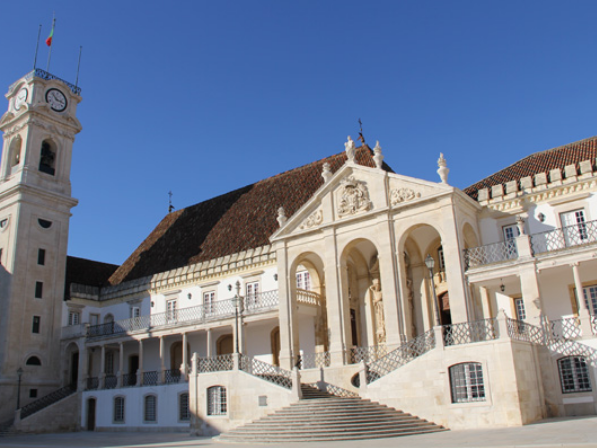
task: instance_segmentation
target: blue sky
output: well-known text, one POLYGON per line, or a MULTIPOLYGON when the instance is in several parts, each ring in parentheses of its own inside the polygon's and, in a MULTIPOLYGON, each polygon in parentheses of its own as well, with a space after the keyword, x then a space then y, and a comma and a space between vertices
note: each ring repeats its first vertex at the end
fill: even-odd
MULTIPOLYGON (((57 18, 50 72, 68 81, 75 81, 79 46, 84 46, 79 80, 83 99, 77 114, 84 127, 75 142, 71 177, 74 197, 80 199, 71 219, 69 254, 120 265, 167 213, 169 190, 178 209, 344 150, 346 135, 358 136, 358 119, 362 118, 365 137, 372 146, 379 140, 389 165, 398 173, 438 182, 436 160, 443 151, 450 167, 450 184, 463 188, 532 153, 596 135, 597 1, 434 1, 270 0, 104 1, 99 2, 32 0, 24 2, 2 2, 0 36, 3 50, 0 83, 5 89, 32 68, 38 25, 43 24, 42 39, 49 33, 53 11, 57 18)), ((47 49, 41 45, 37 67, 46 69, 47 49)))

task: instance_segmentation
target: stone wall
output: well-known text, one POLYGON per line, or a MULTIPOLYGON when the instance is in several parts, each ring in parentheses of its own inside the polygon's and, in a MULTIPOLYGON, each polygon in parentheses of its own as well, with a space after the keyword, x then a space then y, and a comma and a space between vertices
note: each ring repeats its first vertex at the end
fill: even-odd
POLYGON ((15 427, 18 432, 35 433, 64 432, 80 431, 79 417, 80 418, 81 395, 76 393, 39 411, 22 420, 15 420, 15 427))

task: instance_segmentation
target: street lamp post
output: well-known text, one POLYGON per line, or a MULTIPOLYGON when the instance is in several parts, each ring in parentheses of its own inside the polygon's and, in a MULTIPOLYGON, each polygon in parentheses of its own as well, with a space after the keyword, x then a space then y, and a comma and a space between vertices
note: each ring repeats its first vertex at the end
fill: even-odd
POLYGON ((432 291, 433 295, 434 309, 435 316, 436 326, 440 326, 441 325, 439 313, 439 309, 433 277, 434 260, 432 256, 428 254, 425 259, 425 264, 429 270, 429 274, 430 278, 432 291))
POLYGON ((20 407, 20 400, 21 384, 21 380, 23 372, 23 370, 20 366, 18 370, 17 369, 18 381, 17 398, 17 402, 16 409, 18 410, 20 407))

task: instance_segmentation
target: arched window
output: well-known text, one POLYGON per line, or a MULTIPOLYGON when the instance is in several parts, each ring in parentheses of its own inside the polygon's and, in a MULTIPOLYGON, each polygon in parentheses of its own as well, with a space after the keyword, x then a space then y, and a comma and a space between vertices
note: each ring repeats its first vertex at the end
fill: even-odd
POLYGON ((189 402, 189 394, 187 393, 181 393, 179 396, 179 421, 189 421, 190 419, 189 402))
POLYGON ((125 398, 121 396, 118 396, 114 398, 113 421, 115 423, 125 423, 125 398))
POLYGON ((153 423, 157 422, 157 397, 154 395, 146 395, 144 398, 144 421, 147 422, 153 423))
POLYGON ((481 363, 472 362, 457 364, 449 368, 449 372, 452 398, 452 403, 463 403, 470 402, 485 401, 485 390, 482 367, 481 363))
POLYGON ((32 356, 27 359, 26 364, 27 365, 37 366, 41 366, 42 365, 40 359, 36 356, 32 356))
POLYGON ((44 140, 41 145, 40 160, 39 167, 39 171, 52 175, 56 174, 55 173, 56 151, 51 142, 47 140, 44 140))
POLYGON ((207 415, 225 415, 227 412, 226 388, 222 386, 214 386, 207 389, 207 415))
POLYGON ((12 168, 20 164, 21 160, 21 156, 22 140, 20 136, 18 136, 11 142, 10 149, 10 153, 9 151, 10 156, 9 165, 12 168))
POLYGON ((105 324, 114 322, 114 318, 112 314, 108 314, 104 316, 104 322, 105 324))
POLYGON ((587 365, 583 357, 566 357, 558 360, 558 367, 562 390, 563 393, 567 393, 588 392, 592 391, 588 366, 587 365))

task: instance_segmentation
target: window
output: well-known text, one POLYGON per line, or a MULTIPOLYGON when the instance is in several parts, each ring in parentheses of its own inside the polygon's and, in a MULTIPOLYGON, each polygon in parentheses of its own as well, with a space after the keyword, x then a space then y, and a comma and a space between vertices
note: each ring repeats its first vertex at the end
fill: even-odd
POLYGON ((45 257, 46 253, 45 249, 38 249, 38 262, 37 260, 38 265, 45 265, 45 257))
POLYGON ((307 290, 307 291, 311 290, 310 277, 309 272, 307 271, 303 271, 301 272, 297 272, 296 275, 297 285, 297 289, 307 290))
POLYGON ((480 363, 463 363, 455 365, 449 368, 449 372, 452 398, 452 403, 463 403, 470 402, 485 401, 485 393, 482 366, 480 363))
POLYGON ((36 333, 39 334, 40 332, 40 316, 33 316, 32 329, 32 333, 36 333))
POLYGON ((37 398, 38 394, 38 390, 34 388, 33 388, 29 390, 29 397, 32 398, 37 398))
POLYGON ((563 394, 564 393, 589 392, 592 390, 590 381, 589 370, 584 358, 580 357, 569 357, 558 360, 558 367, 563 394))
POLYGON ((586 306, 592 316, 597 316, 597 285, 594 285, 583 288, 583 293, 586 306))
POLYGON ((183 393, 179 395, 179 421, 189 421, 190 419, 189 404, 189 394, 187 393, 183 393))
POLYGON ((207 414, 210 415, 224 415, 227 413, 226 396, 226 388, 222 386, 214 386, 207 389, 207 405, 208 409, 207 414))
POLYGON ((157 422, 157 397, 154 395, 147 395, 144 399, 144 422, 157 422))
POLYGON ((251 282, 246 284, 246 306, 249 308, 258 304, 259 296, 258 297, 259 291, 259 282, 251 282))
POLYGON ((516 316, 516 319, 520 321, 524 321, 526 318, 526 312, 523 299, 521 298, 517 298, 515 299, 514 300, 514 304, 516 316))
POLYGON ((51 227, 52 226, 52 222, 44 219, 38 219, 38 222, 41 227, 45 229, 47 229, 51 227))
POLYGON ((445 261, 443 248, 441 245, 438 249, 437 253, 438 253, 439 268, 439 272, 445 272, 445 261))
POLYGON ((106 375, 114 375, 114 353, 115 352, 109 351, 105 353, 105 371, 106 375))
POLYGON ((211 314, 215 311, 214 307, 215 297, 215 293, 214 291, 210 291, 208 292, 204 292, 203 295, 203 299, 204 309, 206 314, 211 314))
POLYGON ((570 246, 582 244, 588 237, 585 221, 585 214, 583 209, 562 213, 560 214, 560 218, 566 246, 570 246))
POLYGON ((519 236, 520 236, 519 227, 515 224, 509 224, 511 225, 503 226, 503 230, 504 240, 507 241, 511 240, 519 236))
POLYGON ((43 141, 41 147, 40 156, 39 171, 52 175, 56 174, 55 173, 55 166, 56 152, 48 141, 43 141))
POLYGON ((32 356, 27 359, 26 364, 27 365, 37 366, 41 366, 41 362, 39 358, 36 356, 32 356))
POLYGON ((114 398, 113 423, 124 423, 125 419, 125 398, 120 396, 114 398))
POLYGON ((140 307, 135 306, 131 306, 130 309, 130 318, 135 318, 140 316, 140 307))
POLYGON ((37 298, 41 299, 43 296, 43 282, 37 281, 35 287, 35 298, 37 298))
POLYGON ((71 326, 75 325, 79 325, 80 321, 80 312, 78 311, 71 311, 73 310, 69 311, 68 320, 68 325, 71 326))
POLYGON ((100 315, 98 314, 90 314, 89 318, 89 322, 91 326, 98 325, 100 320, 100 315))
POLYGON ((170 321, 175 321, 177 316, 177 300, 173 299, 175 300, 168 300, 166 303, 167 307, 167 320, 170 321))

